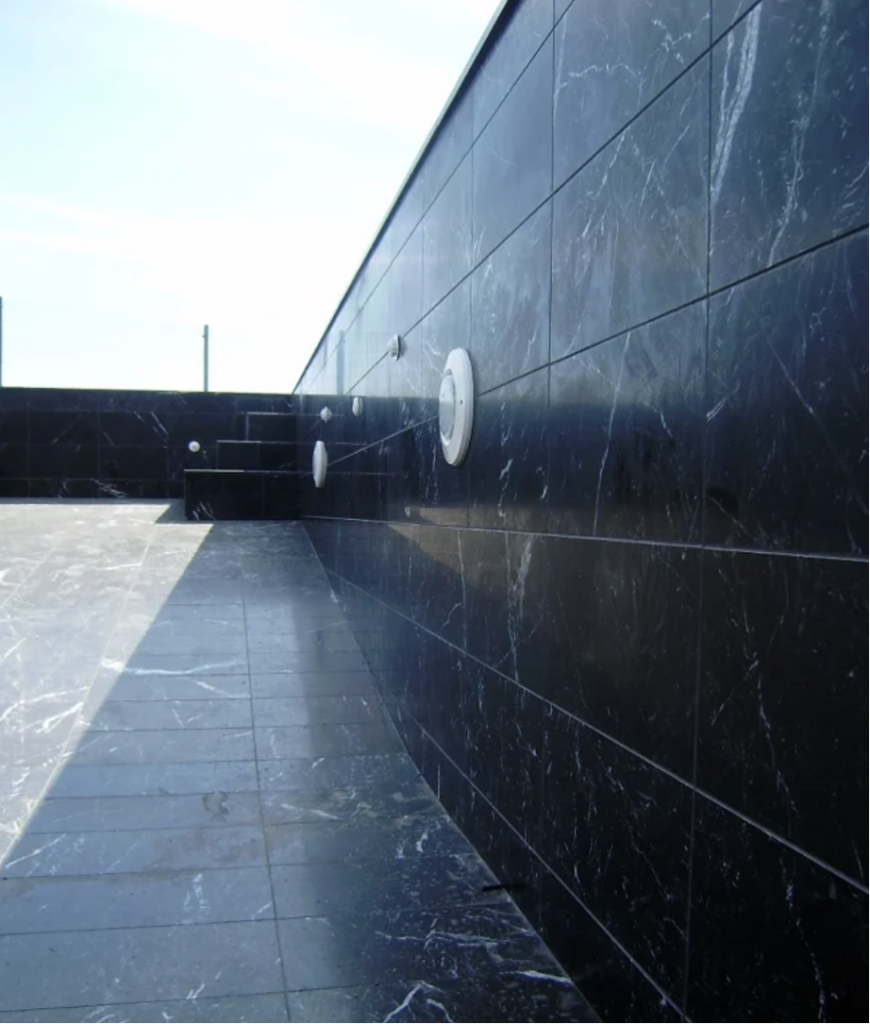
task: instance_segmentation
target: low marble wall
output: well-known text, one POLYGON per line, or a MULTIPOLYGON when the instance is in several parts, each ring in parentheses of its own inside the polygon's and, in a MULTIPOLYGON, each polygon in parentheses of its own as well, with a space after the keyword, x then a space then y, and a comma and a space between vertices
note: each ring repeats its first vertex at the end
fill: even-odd
POLYGON ((217 463, 217 439, 244 438, 246 413, 292 411, 293 401, 285 396, 208 393, 154 392, 0 387, 0 497, 137 498, 182 498, 185 468, 214 468, 217 463), (200 452, 191 453, 187 446, 192 439, 200 442, 200 452))

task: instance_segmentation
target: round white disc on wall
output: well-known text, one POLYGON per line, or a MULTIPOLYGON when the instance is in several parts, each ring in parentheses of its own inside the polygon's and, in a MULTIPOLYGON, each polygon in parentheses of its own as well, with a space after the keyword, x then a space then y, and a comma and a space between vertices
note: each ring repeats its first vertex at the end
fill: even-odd
POLYGON ((472 433, 474 392, 472 363, 465 349, 454 349, 448 356, 442 378, 439 396, 439 433, 445 460, 451 465, 460 465, 467 454, 472 433))
POLYGON ((326 480, 328 463, 328 459, 326 447, 323 441, 318 440, 314 447, 312 459, 312 466, 314 482, 317 488, 322 488, 326 480))

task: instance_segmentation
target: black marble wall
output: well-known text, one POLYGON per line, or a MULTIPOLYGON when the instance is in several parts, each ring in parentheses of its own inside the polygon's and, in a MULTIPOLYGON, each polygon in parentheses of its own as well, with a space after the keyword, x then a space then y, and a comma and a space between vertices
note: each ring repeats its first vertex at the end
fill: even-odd
POLYGON ((80 390, 0 387, 0 497, 141 498, 182 498, 185 468, 214 468, 217 464, 217 439, 245 438, 249 424, 247 414, 291 412, 292 399, 282 396, 197 393, 80 390), (188 452, 187 444, 194 439, 202 445, 199 453, 188 452))
POLYGON ((326 488, 303 492, 311 534, 413 757, 440 796, 606 1020, 861 1020, 867 1017, 867 4, 855 0, 529 0, 507 5, 368 256, 299 384, 301 437, 326 441, 332 462, 326 488), (476 419, 469 457, 459 470, 444 464, 437 439, 436 398, 445 356, 455 346, 470 349, 476 376, 476 419), (394 333, 403 335, 400 359, 385 355, 394 333))

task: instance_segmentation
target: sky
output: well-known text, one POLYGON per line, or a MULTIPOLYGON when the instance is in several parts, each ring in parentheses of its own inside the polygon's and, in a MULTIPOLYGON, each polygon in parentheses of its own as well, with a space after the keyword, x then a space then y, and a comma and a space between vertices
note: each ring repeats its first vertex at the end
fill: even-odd
POLYGON ((292 390, 416 156, 497 6, 496 0, 0 0, 0 294, 3 300, 3 385, 201 390, 203 324, 210 328, 212 390, 283 392, 292 390))

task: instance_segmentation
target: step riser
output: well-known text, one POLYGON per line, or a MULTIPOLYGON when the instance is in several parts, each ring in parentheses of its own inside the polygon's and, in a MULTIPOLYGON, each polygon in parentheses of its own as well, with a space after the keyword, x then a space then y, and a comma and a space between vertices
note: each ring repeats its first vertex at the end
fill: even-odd
POLYGON ((300 517, 299 490, 302 478, 297 474, 214 469, 185 471, 184 502, 185 518, 196 521, 232 520, 294 520, 300 517))

